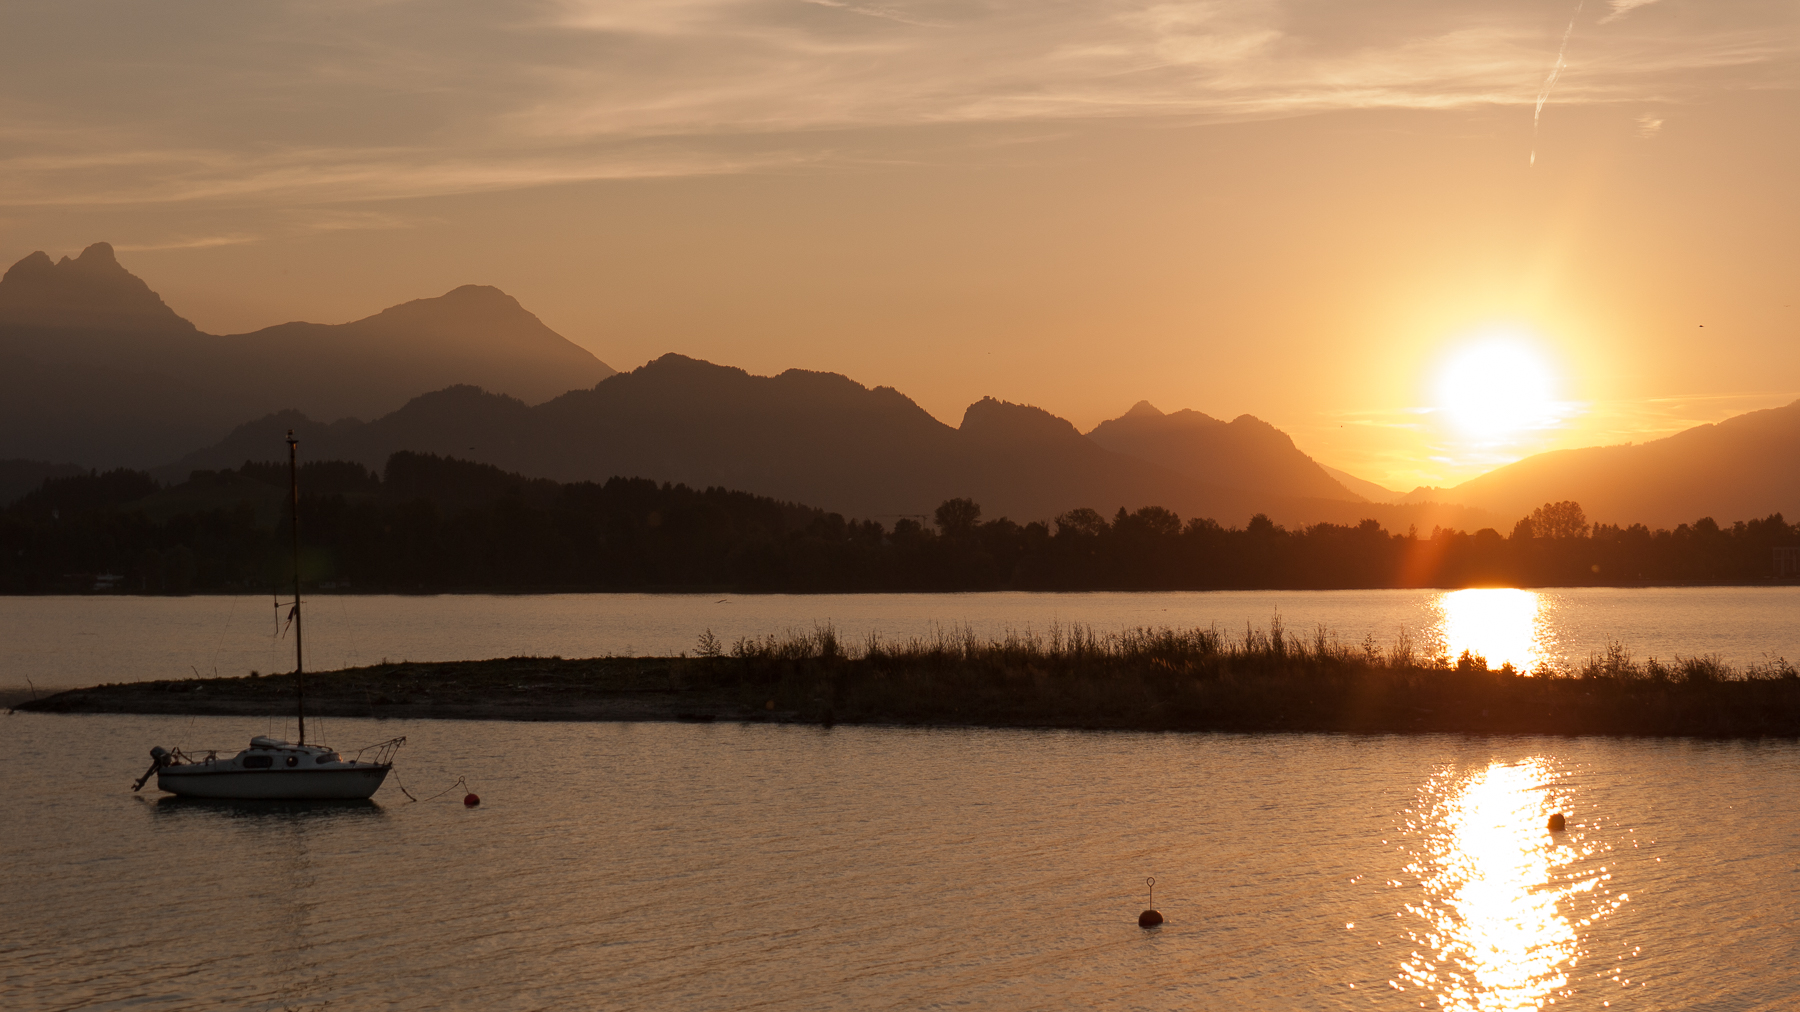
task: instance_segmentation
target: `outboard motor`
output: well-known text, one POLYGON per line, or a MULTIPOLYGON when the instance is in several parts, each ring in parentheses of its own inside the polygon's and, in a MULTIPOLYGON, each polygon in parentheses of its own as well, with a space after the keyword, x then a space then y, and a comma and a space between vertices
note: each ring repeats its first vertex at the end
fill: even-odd
POLYGON ((139 791, 152 775, 165 766, 169 765, 172 757, 168 750, 158 746, 152 748, 150 753, 153 761, 146 773, 134 783, 133 792, 139 791))

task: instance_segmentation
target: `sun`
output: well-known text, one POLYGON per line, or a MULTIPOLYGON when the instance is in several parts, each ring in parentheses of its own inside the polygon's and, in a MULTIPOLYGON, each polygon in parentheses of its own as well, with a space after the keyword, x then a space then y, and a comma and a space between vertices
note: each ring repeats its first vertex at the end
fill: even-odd
POLYGON ((1455 428, 1467 437, 1488 440, 1504 439, 1526 431, 1556 424, 1559 415, 1554 371, 1542 355, 1527 341, 1511 336, 1488 336, 1467 345, 1452 354, 1439 373, 1436 385, 1436 406, 1455 428))

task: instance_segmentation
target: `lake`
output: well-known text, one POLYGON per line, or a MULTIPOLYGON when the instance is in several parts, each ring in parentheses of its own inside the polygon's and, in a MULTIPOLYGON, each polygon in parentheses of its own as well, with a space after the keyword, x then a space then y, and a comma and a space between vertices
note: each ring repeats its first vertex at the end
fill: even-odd
POLYGON ((1800 996, 1796 834, 1800 749, 1793 742, 1182 734, 800 726, 324 720, 320 731, 340 747, 405 733, 398 772, 415 804, 390 781, 367 807, 195 803, 129 792, 152 744, 235 748, 263 728, 260 718, 0 715, 9 760, 0 769, 7 810, 0 834, 0 1006, 9 1010, 638 1009, 1737 1009, 1790 1007, 1800 996), (1151 875, 1163 927, 1137 928, 1151 875), (465 809, 459 776, 484 799, 465 809), (1568 813, 1564 832, 1545 829, 1552 811, 1568 813))
MULTIPOLYGON (((1616 640, 1641 660, 1714 655, 1736 667, 1800 658, 1800 586, 1772 587, 1418 591, 881 594, 859 595, 652 595, 638 594, 379 596, 323 596, 310 600, 304 626, 309 668, 327 669, 402 660, 429 661, 518 656, 674 655, 693 651, 698 636, 709 629, 728 646, 736 640, 831 625, 852 645, 875 635, 894 642, 966 630, 986 638, 1083 624, 1101 633, 1139 627, 1215 627, 1232 636, 1280 622, 1288 633, 1310 639, 1321 629, 1340 642, 1392 644, 1404 631, 1424 654, 1471 652, 1527 671, 1541 664, 1578 666, 1616 640)), ((293 648, 279 621, 287 612, 267 598, 243 596, 155 597, 0 597, 0 689, 61 689, 106 682, 293 670, 293 648)))

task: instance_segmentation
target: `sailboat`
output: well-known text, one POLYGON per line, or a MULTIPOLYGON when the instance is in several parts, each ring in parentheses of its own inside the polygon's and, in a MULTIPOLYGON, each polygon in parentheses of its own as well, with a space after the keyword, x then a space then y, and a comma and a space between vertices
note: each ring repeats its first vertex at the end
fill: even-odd
POLYGON ((367 800, 381 785, 393 765, 393 755, 406 739, 399 737, 360 749, 349 758, 326 745, 306 743, 305 703, 300 590, 297 455, 298 442, 291 428, 288 432, 294 573, 294 602, 290 614, 294 636, 296 660, 295 674, 298 741, 291 743, 264 736, 252 737, 249 747, 228 758, 213 750, 194 756, 159 746, 151 748, 152 765, 132 788, 138 792, 153 774, 160 790, 184 797, 244 800, 367 800))

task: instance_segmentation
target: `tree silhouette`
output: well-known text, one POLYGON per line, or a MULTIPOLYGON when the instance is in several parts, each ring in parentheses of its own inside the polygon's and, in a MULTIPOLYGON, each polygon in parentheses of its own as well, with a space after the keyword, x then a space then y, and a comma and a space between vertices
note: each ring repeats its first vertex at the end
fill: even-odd
POLYGON ((1533 511, 1530 517, 1531 526, 1535 536, 1559 540, 1563 540, 1588 537, 1589 528, 1588 521, 1580 505, 1572 500, 1555 503, 1547 503, 1533 511))
POLYGON ((1058 536, 1067 535, 1097 537, 1109 531, 1108 522, 1099 512, 1091 508, 1081 507, 1064 513, 1055 518, 1058 536))
POLYGON ((935 511, 934 517, 941 534, 946 537, 966 537, 973 532, 981 516, 981 507, 971 499, 963 498, 946 499, 935 511))

